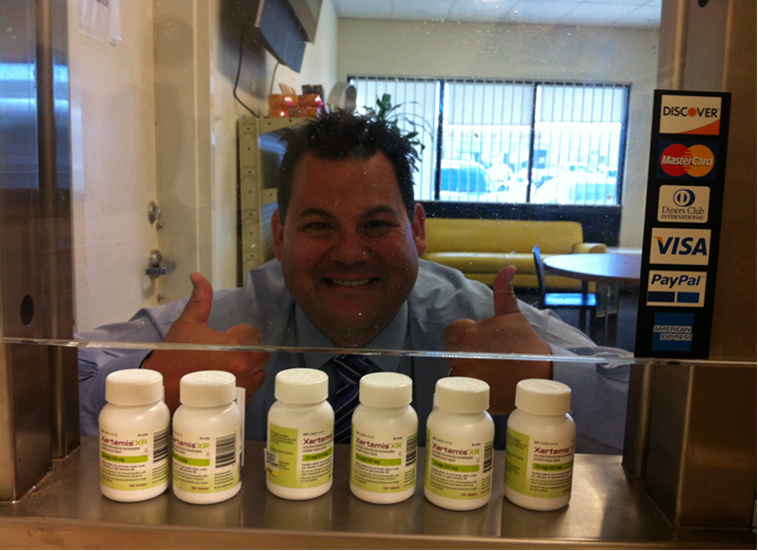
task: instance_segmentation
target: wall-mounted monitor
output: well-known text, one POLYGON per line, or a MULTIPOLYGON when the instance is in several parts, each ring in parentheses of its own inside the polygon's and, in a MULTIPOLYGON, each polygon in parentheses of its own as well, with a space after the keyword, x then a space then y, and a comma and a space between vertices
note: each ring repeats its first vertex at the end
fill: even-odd
POLYGON ((314 42, 322 3, 322 0, 285 0, 301 29, 307 41, 314 42))
POLYGON ((318 16, 322 0, 258 0, 253 23, 256 36, 264 45, 278 60, 297 72, 301 70, 306 41, 313 41, 318 21, 318 16))

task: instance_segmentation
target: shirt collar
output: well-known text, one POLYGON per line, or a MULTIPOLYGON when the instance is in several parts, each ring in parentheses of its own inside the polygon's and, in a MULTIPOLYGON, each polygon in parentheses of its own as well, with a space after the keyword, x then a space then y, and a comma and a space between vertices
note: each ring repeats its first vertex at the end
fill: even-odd
MULTIPOLYGON (((383 331, 362 348, 369 349, 394 350, 403 350, 408 348, 408 305, 406 300, 401 307, 397 315, 383 331)), ((296 335, 299 346, 304 347, 333 348, 337 346, 316 327, 297 304, 295 310, 296 335)), ((384 371, 396 372, 400 361, 400 355, 373 355, 368 358, 384 371)), ((316 353, 303 353, 307 365, 318 367, 334 356, 332 354, 316 353)))

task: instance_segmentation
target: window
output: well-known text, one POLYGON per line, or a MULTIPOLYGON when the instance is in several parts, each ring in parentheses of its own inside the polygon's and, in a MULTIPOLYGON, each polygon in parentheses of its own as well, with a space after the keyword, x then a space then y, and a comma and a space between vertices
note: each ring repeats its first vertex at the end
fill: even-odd
POLYGON ((399 125, 406 130, 420 130, 423 147, 421 167, 415 178, 417 200, 490 204, 619 206, 620 202, 629 85, 465 79, 423 79, 356 76, 350 82, 357 88, 358 106, 371 107, 382 94, 391 94, 393 104, 401 104, 398 112, 405 114, 399 125))

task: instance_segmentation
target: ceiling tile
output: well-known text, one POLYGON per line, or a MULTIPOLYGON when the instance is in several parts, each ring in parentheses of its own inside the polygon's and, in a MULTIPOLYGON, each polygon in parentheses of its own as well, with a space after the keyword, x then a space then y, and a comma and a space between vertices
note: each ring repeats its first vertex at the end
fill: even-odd
POLYGON ((599 4, 580 3, 562 18, 562 23, 576 25, 611 25, 620 19, 628 15, 640 7, 628 4, 609 4, 603 5, 601 10, 599 4))
POLYGON ((601 4, 610 6, 619 5, 627 5, 635 7, 647 4, 651 0, 582 0, 583 3, 594 4, 597 8, 597 4, 601 4))
POLYGON ((647 27, 651 28, 660 26, 661 6, 643 6, 628 15, 623 17, 617 21, 617 25, 632 27, 647 27))
POLYGON ((335 11, 339 17, 348 18, 391 19, 392 9, 392 0, 372 0, 368 1, 362 0, 333 0, 335 11))
POLYGON ((571 1, 546 0, 532 1, 520 0, 503 21, 509 23, 553 24, 560 23, 562 17, 575 8, 579 3, 571 1))
POLYGON ((544 24, 598 25, 616 25, 628 27, 659 27, 661 0, 333 0, 338 17, 375 19, 426 20, 544 24))
POLYGON ((393 0, 392 18, 403 20, 430 20, 434 19, 439 20, 444 20, 454 4, 455 0, 393 0))
POLYGON ((453 21, 486 22, 499 21, 506 16, 517 2, 517 0, 457 0, 449 14, 448 19, 453 21))

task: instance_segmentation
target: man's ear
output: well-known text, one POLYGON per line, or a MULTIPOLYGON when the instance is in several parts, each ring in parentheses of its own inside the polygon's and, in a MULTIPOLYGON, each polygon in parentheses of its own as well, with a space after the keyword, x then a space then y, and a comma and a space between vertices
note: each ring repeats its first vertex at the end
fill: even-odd
POLYGON ((427 248, 427 244, 425 226, 425 212, 421 204, 416 203, 414 207, 414 215, 411 222, 413 237, 418 253, 419 257, 423 255, 427 248))
POLYGON ((274 253, 276 258, 281 262, 282 258, 282 252, 284 236, 284 225, 281 223, 280 212, 278 208, 273 214, 271 220, 271 225, 274 243, 274 253))

